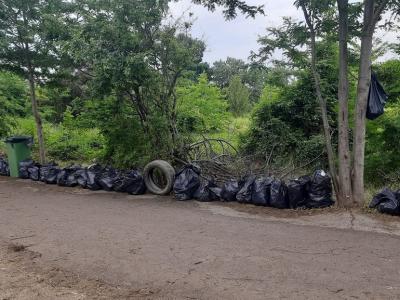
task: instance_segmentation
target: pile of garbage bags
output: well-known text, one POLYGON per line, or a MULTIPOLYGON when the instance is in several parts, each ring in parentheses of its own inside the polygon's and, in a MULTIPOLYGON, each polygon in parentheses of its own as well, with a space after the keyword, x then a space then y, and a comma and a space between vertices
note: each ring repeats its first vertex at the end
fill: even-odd
POLYGON ((394 191, 388 188, 385 188, 375 195, 369 205, 369 208, 376 208, 379 212, 392 215, 400 215, 400 190, 394 191))
POLYGON ((10 174, 9 166, 8 163, 4 158, 0 157, 0 176, 9 176, 10 174))
MULTIPOLYGON (((57 164, 53 163, 42 165, 36 163, 32 160, 25 160, 19 163, 19 174, 20 178, 44 182, 48 184, 55 184, 66 187, 74 187, 79 186, 86 189, 95 190, 100 190, 124 192, 134 195, 145 194, 146 188, 142 174, 137 170, 122 171, 109 167, 104 167, 98 164, 87 167, 82 167, 78 165, 72 165, 61 169, 57 164)), ((2 171, 2 165, 4 161, 0 159, 0 176, 2 171)))
POLYGON ((324 170, 316 170, 312 176, 303 176, 297 179, 290 180, 286 183, 278 178, 249 175, 239 180, 232 179, 227 181, 220 187, 211 180, 203 178, 199 168, 193 165, 186 165, 177 173, 173 189, 176 199, 181 201, 193 199, 201 201, 236 201, 240 203, 246 203, 263 206, 268 206, 281 209, 312 208, 321 208, 328 207, 334 204, 332 197, 332 186, 330 177, 324 170))
MULTIPOLYGON (((316 170, 312 176, 303 176, 286 182, 278 178, 272 177, 248 175, 240 179, 231 179, 219 185, 212 180, 202 177, 200 168, 194 165, 187 165, 176 173, 173 189, 176 199, 182 201, 194 199, 200 201, 221 201, 245 203, 282 209, 293 208, 321 208, 328 207, 334 204, 332 197, 332 186, 330 177, 324 170, 316 170)), ((97 164, 87 167, 82 167, 77 164, 62 168, 55 163, 41 165, 31 160, 25 160, 19 163, 19 173, 21 178, 68 187, 80 187, 91 190, 100 190, 124 192, 134 195, 144 194, 146 190, 144 178, 138 170, 123 171, 97 164)), ((9 168, 6 160, 0 158, 0 175, 9 176, 9 168)))

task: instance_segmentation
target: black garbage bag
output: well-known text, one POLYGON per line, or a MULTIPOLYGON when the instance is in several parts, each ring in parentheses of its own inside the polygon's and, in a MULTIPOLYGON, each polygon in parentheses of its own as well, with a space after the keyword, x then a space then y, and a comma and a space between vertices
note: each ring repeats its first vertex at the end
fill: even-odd
POLYGON ((269 177, 260 177, 255 180, 254 183, 252 194, 252 203, 256 205, 267 206, 269 206, 270 196, 270 191, 271 185, 273 181, 273 178, 269 177))
POLYGON ((311 177, 309 176, 303 176, 297 179, 290 180, 287 185, 288 191, 288 195, 289 207, 293 209, 295 209, 299 207, 305 207, 308 199, 308 192, 310 185, 311 181, 311 177))
POLYGON ((29 178, 34 181, 39 181, 40 179, 40 168, 41 168, 40 164, 35 164, 32 166, 28 167, 28 170, 29 178))
POLYGON ((334 204, 332 197, 332 185, 330 176, 326 172, 322 170, 318 170, 314 172, 312 177, 308 193, 308 199, 306 205, 307 208, 323 208, 328 207, 334 204))
POLYGON ((234 201, 236 200, 236 196, 239 191, 241 186, 239 182, 237 180, 233 179, 231 179, 224 183, 224 184, 221 191, 221 200, 229 202, 234 201))
POLYGON ((8 163, 4 158, 0 157, 0 176, 10 176, 9 166, 8 163))
POLYGON ((88 177, 87 174, 87 169, 83 168, 81 169, 76 170, 75 174, 74 174, 78 185, 83 188, 86 188, 87 186, 88 177))
POLYGON ((42 166, 41 165, 40 172, 40 181, 44 182, 48 184, 56 184, 57 182, 57 176, 60 171, 60 168, 53 162, 42 166))
POLYGON ((368 119, 373 120, 375 119, 384 113, 384 109, 388 96, 379 82, 374 72, 372 72, 371 75, 371 83, 369 88, 368 103, 367 109, 366 116, 368 119))
POLYGON ((33 160, 29 159, 25 160, 24 160, 19 163, 19 178, 25 179, 29 179, 29 172, 28 170, 29 168, 34 166, 35 164, 33 160))
POLYGON ((194 194, 200 185, 200 169, 193 165, 187 165, 181 169, 176 175, 173 189, 176 199, 181 201, 188 200, 192 199, 194 194))
POLYGON ((99 182, 103 174, 103 169, 100 165, 96 164, 87 168, 86 173, 86 185, 85 187, 93 191, 102 189, 102 187, 99 182))
POLYGON ((132 170, 118 177, 114 182, 114 191, 121 192, 126 192, 133 195, 137 195, 144 194, 146 191, 146 187, 143 176, 142 175, 138 170, 132 170))
POLYGON ((394 215, 400 215, 400 193, 398 192, 394 192, 388 188, 383 188, 379 193, 374 196, 370 204, 369 205, 370 208, 377 208, 379 212, 394 215))
POLYGON ((195 192, 193 196, 193 198, 199 201, 205 202, 218 201, 221 196, 221 188, 219 188, 211 179, 210 181, 203 179, 199 187, 195 192))
POLYGON ((98 180, 98 184, 100 185, 102 189, 107 191, 111 191, 113 190, 115 181, 119 178, 119 175, 117 170, 113 168, 109 167, 108 167, 104 169, 100 179, 98 180))
POLYGON ((240 203, 252 203, 253 185, 254 187, 255 178, 257 178, 253 175, 248 175, 250 176, 246 176, 243 180, 244 183, 239 191, 236 196, 236 200, 240 203))
POLYGON ((76 172, 82 168, 79 166, 71 166, 63 169, 58 173, 57 178, 57 184, 60 186, 70 187, 74 187, 78 185, 78 182, 76 172))
POLYGON ((282 209, 288 208, 289 206, 287 194, 287 187, 283 181, 279 179, 274 179, 271 184, 270 191, 270 198, 269 203, 271 207, 282 209))

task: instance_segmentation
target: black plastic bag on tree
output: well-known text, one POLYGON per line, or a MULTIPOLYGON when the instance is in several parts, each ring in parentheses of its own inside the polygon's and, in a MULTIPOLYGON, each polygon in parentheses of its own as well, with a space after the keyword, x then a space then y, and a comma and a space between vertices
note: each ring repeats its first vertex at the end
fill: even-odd
POLYGON ((221 195, 221 190, 212 180, 210 181, 203 179, 200 184, 199 188, 194 192, 193 198, 199 201, 205 202, 209 202, 219 200, 219 199, 221 195))
POLYGON ((28 160, 24 160, 19 163, 19 178, 25 179, 29 179, 29 172, 28 170, 29 168, 34 166, 36 164, 30 159, 26 159, 28 160))
POLYGON ((252 203, 256 205, 267 206, 269 206, 270 195, 270 191, 271 185, 273 181, 273 178, 269 177, 260 177, 260 178, 255 179, 252 193, 252 203))
POLYGON ((278 179, 274 179, 271 184, 270 191, 270 196, 269 205, 272 207, 282 209, 288 208, 289 206, 287 194, 287 188, 285 184, 282 180, 278 179))
POLYGON ((373 71, 371 74, 371 83, 369 88, 368 103, 366 115, 368 119, 373 120, 375 119, 384 113, 384 109, 388 96, 381 85, 377 79, 376 75, 373 71))
POLYGON ((60 171, 60 168, 53 162, 42 166, 41 165, 40 172, 40 181, 44 182, 48 184, 56 184, 57 182, 57 176, 60 171))
POLYGON ((237 180, 233 179, 231 179, 224 183, 223 188, 222 186, 221 194, 220 196, 222 201, 226 201, 230 202, 232 201, 236 201, 236 196, 240 189, 240 184, 237 180))
POLYGON ((193 165, 187 165, 181 169, 176 175, 173 190, 174 190, 175 198, 180 201, 189 200, 193 198, 194 194, 200 185, 200 169, 193 165))
POLYGON ((10 175, 8 162, 4 159, 1 156, 0 159, 0 176, 8 176, 10 175))
POLYGON ((100 190, 102 187, 99 183, 100 180, 102 176, 103 170, 103 169, 100 165, 96 164, 97 165, 93 165, 87 168, 86 173, 86 188, 87 188, 94 191, 96 190, 100 190))
POLYGON ((240 203, 252 203, 252 199, 253 187, 255 180, 255 176, 253 175, 248 175, 243 178, 243 181, 244 183, 239 191, 236 196, 236 200, 240 203))
POLYGON ((75 172, 75 176, 77 183, 80 187, 85 188, 87 187, 88 176, 87 175, 87 170, 85 169, 80 169, 75 172))
POLYGON ((74 187, 78 185, 77 177, 76 176, 76 172, 82 169, 78 166, 71 166, 63 169, 58 173, 57 178, 57 184, 60 186, 70 187, 74 187))
POLYGON ((303 176, 297 179, 290 180, 287 185, 288 191, 288 195, 289 207, 293 209, 295 209, 299 207, 305 207, 308 199, 308 192, 310 185, 311 181, 311 177, 309 176, 303 176))
POLYGON ((377 208, 379 212, 394 215, 400 215, 400 195, 398 192, 394 192, 388 188, 384 188, 384 189, 374 196, 370 204, 369 205, 370 208, 377 208))
POLYGON ((28 168, 28 170, 29 178, 34 181, 38 181, 40 178, 40 168, 41 168, 40 164, 36 164, 28 168))
POLYGON ((312 177, 308 193, 308 199, 306 205, 307 208, 323 208, 328 207, 334 204, 332 197, 332 185, 330 176, 326 172, 322 170, 318 170, 314 172, 312 177))
POLYGON ((114 182, 114 191, 121 192, 126 192, 133 195, 137 195, 144 194, 146 191, 146 186, 144 182, 144 178, 140 172, 136 170, 133 170, 123 175, 118 177, 114 182))

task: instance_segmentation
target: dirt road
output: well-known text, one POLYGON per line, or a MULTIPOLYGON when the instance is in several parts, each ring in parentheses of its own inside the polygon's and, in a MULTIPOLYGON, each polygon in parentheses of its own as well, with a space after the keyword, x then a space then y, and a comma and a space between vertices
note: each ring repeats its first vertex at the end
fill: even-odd
POLYGON ((147 195, 138 197, 114 193, 88 191, 76 188, 63 188, 32 182, 0 177, 0 299, 260 299, 400 299, 400 218, 385 218, 331 210, 322 213, 286 212, 263 208, 233 204, 186 202, 177 202, 170 198, 147 195))

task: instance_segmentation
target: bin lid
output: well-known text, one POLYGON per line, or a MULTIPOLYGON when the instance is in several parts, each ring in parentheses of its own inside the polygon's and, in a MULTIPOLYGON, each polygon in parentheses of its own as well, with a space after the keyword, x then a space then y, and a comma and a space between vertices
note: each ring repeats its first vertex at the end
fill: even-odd
POLYGON ((5 139, 5 143, 31 143, 33 139, 31 136, 12 136, 5 139))

